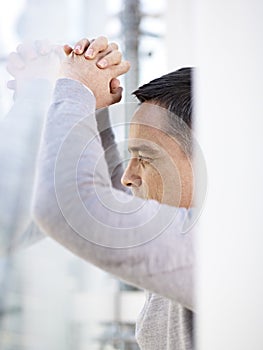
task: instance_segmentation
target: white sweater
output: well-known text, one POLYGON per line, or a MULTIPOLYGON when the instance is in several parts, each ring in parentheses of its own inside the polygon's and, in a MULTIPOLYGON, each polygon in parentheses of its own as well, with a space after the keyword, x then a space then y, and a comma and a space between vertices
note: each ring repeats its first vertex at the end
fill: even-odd
POLYGON ((78 82, 68 79, 59 79, 54 94, 53 101, 48 114, 40 155, 38 174, 34 205, 34 216, 39 226, 50 236, 82 258, 132 284, 149 291, 146 304, 139 318, 137 326, 137 336, 140 347, 145 350, 183 349, 192 350, 192 320, 194 277, 194 231, 183 234, 181 232, 189 213, 186 209, 180 209, 161 204, 152 200, 145 201, 111 187, 110 173, 112 168, 107 166, 101 141, 98 135, 95 113, 95 100, 91 92, 78 82))

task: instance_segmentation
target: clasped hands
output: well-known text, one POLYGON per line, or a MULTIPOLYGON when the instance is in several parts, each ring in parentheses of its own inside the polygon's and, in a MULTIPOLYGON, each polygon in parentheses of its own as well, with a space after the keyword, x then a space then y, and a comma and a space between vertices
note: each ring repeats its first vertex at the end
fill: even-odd
POLYGON ((43 41, 37 41, 33 44, 21 44, 17 47, 17 51, 10 54, 7 63, 7 71, 16 79, 8 82, 8 87, 15 90, 18 96, 27 82, 36 79, 45 79, 54 83, 57 78, 68 78, 76 80, 82 83, 92 91, 96 99, 96 108, 102 108, 120 101, 122 96, 122 89, 120 82, 117 78, 128 71, 130 67, 129 62, 122 60, 122 55, 116 43, 109 43, 106 37, 101 36, 94 40, 83 39, 79 41, 72 47, 68 45, 64 45, 64 47, 51 45, 43 41))

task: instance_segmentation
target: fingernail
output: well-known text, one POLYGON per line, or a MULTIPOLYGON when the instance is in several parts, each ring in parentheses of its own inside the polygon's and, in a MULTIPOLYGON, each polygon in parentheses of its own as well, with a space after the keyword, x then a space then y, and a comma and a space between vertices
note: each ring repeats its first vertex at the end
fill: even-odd
POLYGON ((77 53, 81 53, 81 47, 82 46, 78 45, 74 47, 74 51, 77 53))
POLYGON ((90 48, 88 48, 85 54, 86 57, 92 57, 94 53, 94 50, 90 48))
POLYGON ((101 68, 105 68, 107 65, 107 61, 104 59, 103 59, 99 61, 98 64, 101 68))

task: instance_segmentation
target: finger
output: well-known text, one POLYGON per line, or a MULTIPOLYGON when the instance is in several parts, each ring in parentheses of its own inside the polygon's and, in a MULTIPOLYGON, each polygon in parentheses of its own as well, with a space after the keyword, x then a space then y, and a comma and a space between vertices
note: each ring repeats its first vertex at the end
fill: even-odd
MULTIPOLYGON (((57 57, 61 60, 63 60, 67 54, 66 52, 65 51, 65 46, 68 46, 72 51, 72 48, 68 45, 60 46, 62 45, 53 45, 52 48, 52 53, 56 55, 57 55, 57 57)), ((69 52, 69 49, 68 50, 67 52, 69 52)), ((71 53, 68 54, 69 55, 71 53)))
POLYGON ((123 88, 122 87, 118 87, 118 88, 115 92, 111 94, 111 100, 112 98, 111 104, 112 104, 116 103, 120 101, 122 97, 123 88))
POLYGON ((86 51, 90 44, 90 41, 88 39, 84 38, 83 39, 79 41, 74 45, 74 49, 73 50, 75 54, 83 54, 84 51, 86 51))
POLYGON ((116 92, 119 87, 120 87, 120 83, 119 79, 113 78, 110 82, 110 92, 112 93, 116 92))
POLYGON ((86 55, 84 56, 91 59, 93 58, 100 52, 106 50, 108 46, 108 41, 106 37, 102 36, 100 36, 92 42, 86 51, 84 55, 86 55))
POLYGON ((70 46, 66 44, 63 46, 64 51, 67 56, 70 55, 73 50, 74 49, 70 46))
POLYGON ((110 43, 109 42, 108 48, 110 48, 112 50, 118 50, 119 48, 118 44, 114 42, 110 43))
POLYGON ((37 53, 33 46, 29 44, 19 44, 17 47, 16 51, 25 61, 30 60, 37 58, 37 53))
POLYGON ((109 43, 107 47, 103 52, 101 50, 100 53, 105 53, 105 55, 115 50, 118 50, 119 48, 118 44, 114 42, 110 43, 109 43))
POLYGON ((109 68, 112 72, 115 78, 119 76, 128 72, 130 68, 130 63, 127 61, 122 61, 120 64, 116 65, 113 66, 109 68))
POLYGON ((16 81, 15 80, 11 80, 7 82, 7 87, 12 90, 16 90, 16 81))
POLYGON ((34 42, 34 46, 35 46, 37 52, 41 55, 48 55, 52 50, 52 46, 48 40, 38 40, 34 42))
MULTIPOLYGON (((114 58, 114 52, 117 52, 119 47, 118 46, 115 42, 108 44, 108 48, 101 52, 97 55, 98 59, 98 67, 101 68, 105 68, 112 64, 117 64, 120 63, 121 59, 115 59, 115 60, 118 63, 114 63, 114 60, 110 57, 113 56, 114 58), (109 64, 106 57, 106 59, 107 60, 102 62, 102 59, 110 54, 109 60, 109 64)), ((121 53, 118 53, 118 54, 120 58, 121 53)))
POLYGON ((21 70, 25 68, 25 63, 21 57, 20 56, 20 55, 14 52, 13 52, 8 56, 6 68, 8 72, 13 76, 16 70, 21 70))
POLYGON ((120 63, 122 59, 122 55, 120 51, 116 50, 113 51, 109 53, 104 57, 97 62, 97 66, 100 68, 104 68, 115 65, 120 64, 120 63))

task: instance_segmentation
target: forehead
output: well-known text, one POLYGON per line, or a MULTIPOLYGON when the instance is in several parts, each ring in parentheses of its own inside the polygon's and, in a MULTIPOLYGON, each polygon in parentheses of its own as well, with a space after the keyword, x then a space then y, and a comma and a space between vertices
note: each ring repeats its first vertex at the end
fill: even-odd
POLYGON ((176 148, 176 144, 175 139, 170 136, 166 131, 165 125, 167 125, 167 113, 166 109, 154 104, 150 103, 143 103, 137 110, 134 115, 131 122, 130 127, 128 144, 128 148, 131 152, 135 152, 139 151, 154 155, 161 154, 168 151, 168 153, 176 148))
POLYGON ((147 102, 143 102, 137 109, 134 114, 132 118, 132 123, 145 124, 143 125, 153 126, 157 128, 161 128, 165 120, 167 120, 167 110, 164 108, 154 103, 147 102))
POLYGON ((150 139, 159 135, 165 131, 163 127, 165 123, 165 119, 167 118, 167 113, 165 109, 155 104, 145 102, 139 106, 134 115, 131 122, 130 127, 130 137, 145 137, 146 139, 150 139))

